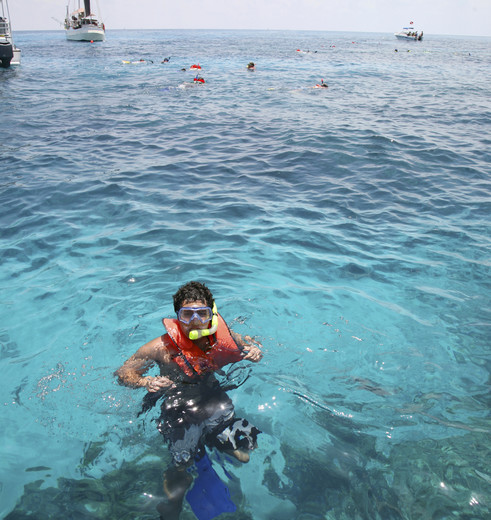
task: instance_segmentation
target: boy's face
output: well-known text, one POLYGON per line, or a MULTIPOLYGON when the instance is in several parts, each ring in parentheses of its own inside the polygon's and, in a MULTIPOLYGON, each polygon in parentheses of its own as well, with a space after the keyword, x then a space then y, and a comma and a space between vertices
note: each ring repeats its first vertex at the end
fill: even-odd
MULTIPOLYGON (((211 308, 210 311, 210 319, 209 319, 203 323, 195 314, 189 323, 185 323, 179 319, 179 325, 184 334, 189 337, 190 330, 201 330, 205 329, 209 327, 209 322, 211 319, 211 308)), ((199 309, 208 308, 206 302, 199 300, 185 300, 182 305, 181 309, 199 309)))

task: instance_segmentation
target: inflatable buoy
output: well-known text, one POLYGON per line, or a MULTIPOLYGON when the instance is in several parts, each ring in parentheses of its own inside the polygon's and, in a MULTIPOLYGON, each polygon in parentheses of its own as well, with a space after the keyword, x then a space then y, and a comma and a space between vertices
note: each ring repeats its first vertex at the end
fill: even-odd
POLYGON ((193 81, 196 83, 203 83, 204 85, 205 81, 203 78, 195 77, 193 81))
POLYGON ((193 64, 190 68, 190 69, 199 70, 201 69, 201 66, 199 64, 195 65, 197 64, 193 64))

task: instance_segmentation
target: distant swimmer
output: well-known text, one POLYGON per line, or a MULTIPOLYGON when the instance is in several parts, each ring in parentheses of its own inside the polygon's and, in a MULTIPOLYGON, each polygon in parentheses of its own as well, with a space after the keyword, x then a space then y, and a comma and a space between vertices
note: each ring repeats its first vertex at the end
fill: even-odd
POLYGON ((161 63, 168 63, 170 61, 170 57, 166 57, 166 59, 165 57, 161 63))
POLYGON ((205 79, 199 76, 199 73, 193 78, 193 82, 185 82, 180 84, 177 88, 181 89, 194 88, 195 86, 205 84, 205 79))
POLYGON ((320 83, 315 85, 313 88, 328 88, 328 84, 323 82, 325 81, 322 78, 320 83))
POLYGON ((247 65, 247 69, 250 70, 255 70, 255 63, 251 61, 247 65))
POLYGON ((125 64, 135 64, 152 63, 153 65, 153 61, 151 60, 140 59, 136 61, 124 60, 122 60, 122 63, 125 64))

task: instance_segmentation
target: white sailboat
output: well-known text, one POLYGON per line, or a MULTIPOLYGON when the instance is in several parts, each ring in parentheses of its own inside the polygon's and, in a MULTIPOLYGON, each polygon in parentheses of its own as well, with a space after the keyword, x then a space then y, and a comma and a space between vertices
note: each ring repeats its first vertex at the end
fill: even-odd
POLYGON ((10 23, 10 17, 7 0, 0 0, 0 66, 3 68, 7 68, 11 65, 20 64, 21 50, 16 47, 13 41, 10 23))
POLYGON ((97 19, 94 13, 92 13, 90 0, 83 0, 83 7, 80 0, 78 0, 78 7, 70 12, 70 2, 67 6, 66 16, 64 25, 66 33, 67 40, 78 41, 104 41, 105 37, 105 27, 103 22, 97 19))

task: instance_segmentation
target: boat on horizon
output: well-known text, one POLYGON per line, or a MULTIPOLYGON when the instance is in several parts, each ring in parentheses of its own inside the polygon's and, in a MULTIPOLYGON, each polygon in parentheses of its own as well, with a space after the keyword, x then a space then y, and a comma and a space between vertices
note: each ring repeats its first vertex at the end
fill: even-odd
POLYGON ((96 15, 92 11, 90 0, 83 0, 83 6, 81 6, 82 1, 78 0, 77 7, 70 12, 70 2, 68 3, 64 25, 67 40, 74 41, 88 41, 92 42, 105 40, 105 27, 103 22, 97 19, 96 15))
POLYGON ((3 68, 7 68, 11 65, 16 65, 20 64, 21 50, 16 47, 13 41, 10 22, 10 15, 7 0, 0 0, 0 66, 3 68))
POLYGON ((409 27, 405 27, 400 31, 394 34, 397 39, 405 40, 422 41, 423 37, 423 31, 417 31, 414 27, 412 20, 409 25, 409 27))

